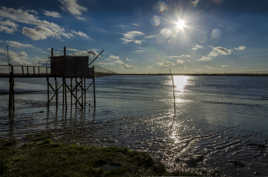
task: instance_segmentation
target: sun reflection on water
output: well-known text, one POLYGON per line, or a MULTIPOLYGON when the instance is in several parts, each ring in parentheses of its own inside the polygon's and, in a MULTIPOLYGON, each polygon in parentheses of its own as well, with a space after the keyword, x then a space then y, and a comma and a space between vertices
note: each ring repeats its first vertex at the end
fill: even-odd
POLYGON ((185 89, 185 87, 188 83, 188 81, 190 77, 188 76, 173 76, 174 78, 175 91, 178 91, 183 93, 185 89))
MULTIPOLYGON (((190 76, 173 76, 174 82, 174 87, 175 97, 174 99, 175 103, 183 103, 186 101, 183 99, 178 97, 178 93, 180 95, 184 94, 185 90, 185 88, 189 83, 188 84, 190 76)), ((183 122, 178 122, 176 119, 176 117, 182 113, 181 110, 179 114, 174 112, 174 111, 176 111, 175 107, 173 111, 173 115, 172 119, 169 124, 169 137, 173 140, 175 144, 180 143, 180 137, 179 135, 180 127, 182 127, 183 122)), ((171 83, 172 85, 172 82, 171 83)))

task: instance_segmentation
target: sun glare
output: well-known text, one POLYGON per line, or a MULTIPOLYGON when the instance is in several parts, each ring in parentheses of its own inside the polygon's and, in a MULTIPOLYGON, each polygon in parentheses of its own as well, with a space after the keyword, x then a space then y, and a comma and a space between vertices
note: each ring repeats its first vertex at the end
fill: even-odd
POLYGON ((174 76, 174 80, 175 90, 180 92, 184 92, 185 86, 187 85, 189 78, 189 76, 174 76))
POLYGON ((181 31, 185 31, 184 30, 186 26, 186 24, 185 20, 178 18, 180 19, 177 19, 176 23, 175 21, 176 29, 177 29, 181 31))

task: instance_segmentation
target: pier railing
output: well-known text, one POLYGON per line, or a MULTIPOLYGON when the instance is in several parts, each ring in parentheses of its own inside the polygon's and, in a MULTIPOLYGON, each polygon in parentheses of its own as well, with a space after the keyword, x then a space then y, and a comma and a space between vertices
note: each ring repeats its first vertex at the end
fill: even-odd
POLYGON ((52 71, 51 70, 49 66, 35 65, 0 65, 0 74, 8 74, 13 73, 11 74, 28 75, 35 75, 48 74, 52 71))

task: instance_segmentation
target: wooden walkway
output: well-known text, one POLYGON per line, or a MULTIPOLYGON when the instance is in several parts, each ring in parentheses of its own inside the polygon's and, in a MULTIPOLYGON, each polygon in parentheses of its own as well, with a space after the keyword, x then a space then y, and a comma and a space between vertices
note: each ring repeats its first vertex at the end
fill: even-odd
POLYGON ((93 68, 89 68, 89 72, 87 73, 81 73, 69 75, 53 74, 50 73, 51 70, 50 67, 44 66, 23 65, 22 65, 0 65, 0 78, 11 78, 9 77, 17 78, 34 78, 61 77, 70 78, 74 77, 78 77, 93 78, 94 76, 94 70, 93 68))
POLYGON ((0 78, 7 78, 9 81, 9 120, 11 123, 14 121, 15 107, 15 78, 46 78, 47 84, 47 103, 48 109, 51 102, 54 101, 56 102, 56 115, 58 112, 59 99, 59 95, 61 92, 62 102, 62 108, 65 113, 67 109, 68 99, 71 106, 71 110, 74 103, 77 108, 77 104, 83 111, 87 103, 87 99, 89 99, 88 102, 91 101, 89 97, 87 98, 87 91, 91 86, 93 89, 93 110, 95 113, 96 107, 95 78, 95 74, 94 67, 88 69, 88 71, 84 73, 62 74, 52 74, 50 67, 44 66, 15 65, 0 65, 0 78), (86 81, 87 79, 92 82, 86 81), (69 79, 69 82, 66 80, 69 79))

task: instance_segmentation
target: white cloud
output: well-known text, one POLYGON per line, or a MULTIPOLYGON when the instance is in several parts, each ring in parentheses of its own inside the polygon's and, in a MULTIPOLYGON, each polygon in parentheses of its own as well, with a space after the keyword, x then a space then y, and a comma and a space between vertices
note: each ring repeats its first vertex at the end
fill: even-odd
POLYGON ((77 16, 76 17, 77 19, 83 21, 87 20, 86 19, 85 17, 77 16))
POLYGON ((9 45, 8 46, 15 48, 32 48, 34 47, 30 44, 26 44, 16 41, 7 41, 5 42, 9 45))
POLYGON ((210 56, 215 56, 215 57, 219 55, 226 55, 224 56, 228 55, 231 55, 232 54, 232 50, 230 49, 229 49, 222 47, 214 47, 210 54, 210 56))
POLYGON ((64 38, 69 38, 73 37, 73 34, 69 33, 66 32, 65 29, 56 24, 52 22, 49 22, 45 20, 40 20, 36 15, 35 17, 36 12, 29 10, 16 9, 12 8, 1 7, 0 10, 0 17, 2 17, 7 18, 20 23, 26 24, 33 25, 33 27, 23 27, 22 33, 28 37, 29 37, 34 40, 40 40, 45 39, 49 37, 57 38, 66 37, 64 38))
POLYGON ((135 50, 135 53, 140 54, 144 53, 144 49, 139 49, 135 50))
POLYGON ((162 13, 166 11, 167 9, 168 11, 168 6, 165 2, 161 1, 159 1, 156 7, 159 12, 162 13))
POLYGON ((156 35, 152 34, 154 35, 149 35, 145 36, 145 39, 149 39, 156 38, 158 36, 156 35))
MULTIPOLYGON (((114 65, 119 65, 123 67, 125 69, 132 69, 134 68, 133 65, 131 65, 120 59, 120 57, 115 55, 110 55, 105 62, 101 62, 100 64, 108 65, 112 65, 116 66, 114 65)), ((128 57, 127 59, 126 57, 126 61, 129 61, 128 57)))
POLYGON ((155 26, 159 26, 161 24, 161 20, 159 16, 153 16, 152 21, 153 25, 155 26))
POLYGON ((110 54, 109 59, 116 61, 120 60, 120 57, 119 56, 111 55, 110 54))
POLYGON ((195 51, 196 51, 203 48, 203 46, 198 44, 197 44, 191 49, 195 51))
MULTIPOLYGON (((0 10, 0 17, 2 17, 7 18, 20 23, 31 24, 38 25, 42 24, 42 20, 41 22, 36 16, 35 18, 35 13, 32 12, 34 11, 28 10, 17 9, 11 8, 1 7, 0 10)), ((46 23, 45 21, 44 23, 46 23)))
POLYGON ((0 32, 13 33, 17 30, 17 24, 16 24, 13 22, 9 20, 5 20, 7 21, 0 21, 0 32))
POLYGON ((97 49, 90 49, 84 50, 72 48, 68 48, 67 51, 71 52, 68 54, 75 56, 89 56, 93 57, 97 55, 98 54, 97 49))
POLYGON ((123 33, 124 38, 131 39, 133 39, 139 36, 143 36, 145 34, 143 32, 137 31, 130 31, 128 32, 124 34, 123 33))
POLYGON ((43 14, 46 16, 57 18, 60 18, 61 16, 58 12, 54 11, 49 11, 45 10, 43 14))
POLYGON ((240 46, 236 48, 233 49, 237 51, 242 51, 246 50, 247 47, 245 46, 240 46))
MULTIPOLYGON (((29 64, 31 63, 27 60, 29 59, 28 55, 25 51, 17 52, 10 50, 9 51, 9 56, 11 64, 29 64)), ((6 55, 6 50, 1 48, 0 49, 0 55, 4 56, 4 60, 5 59, 7 60, 6 55)), ((7 61, 6 61, 3 62, 7 63, 7 61)))
POLYGON ((172 35, 172 31, 171 30, 167 28, 163 28, 160 32, 160 34, 166 38, 170 38, 172 35))
POLYGON ((206 62, 208 61, 211 61, 212 59, 212 57, 207 56, 203 56, 198 60, 206 62))
POLYGON ((184 64, 186 62, 184 60, 178 59, 176 61, 177 64, 184 64))
POLYGON ((59 1, 61 4, 63 9, 67 11, 73 15, 78 19, 80 20, 84 20, 83 16, 82 18, 81 15, 84 14, 82 13, 87 11, 87 8, 78 4, 77 0, 59 0, 59 1))
POLYGON ((163 67, 171 67, 177 65, 175 63, 167 60, 165 61, 156 63, 160 66, 163 67))
POLYGON ((28 37, 32 39, 33 40, 41 40, 45 39, 51 35, 49 34, 47 34, 45 29, 44 31, 44 29, 40 27, 36 28, 32 28, 24 27, 22 31, 22 35, 23 34, 28 37))
POLYGON ((195 7, 199 4, 200 0, 192 0, 192 5, 195 7))
POLYGON ((128 32, 123 34, 123 38, 120 39, 122 40, 124 44, 133 43, 138 44, 142 44, 143 41, 140 38, 144 36, 144 33, 139 31, 130 31, 128 32))
POLYGON ((190 62, 189 60, 191 57, 191 55, 181 55, 177 56, 169 56, 168 55, 167 60, 159 62, 156 64, 162 67, 168 67, 166 68, 182 65, 186 63, 186 62, 190 62))
POLYGON ((210 61, 214 58, 218 56, 227 56, 232 54, 232 50, 230 49, 229 49, 222 47, 219 46, 217 47, 212 48, 211 52, 206 56, 203 56, 198 60, 203 61, 210 61))
POLYGON ((76 31, 72 30, 71 32, 76 35, 87 39, 91 39, 91 37, 90 37, 85 33, 80 31, 76 31))
POLYGON ((182 55, 178 56, 169 56, 168 59, 175 60, 173 61, 172 62, 176 61, 175 62, 177 63, 175 64, 181 64, 179 65, 186 63, 184 62, 189 62, 190 58, 191 60, 191 55, 182 55))
POLYGON ((73 34, 69 33, 65 33, 63 29, 58 26, 55 26, 56 28, 44 26, 38 26, 34 28, 24 27, 23 26, 22 33, 23 34, 28 37, 32 39, 33 40, 43 40, 49 37, 58 38, 64 37, 69 38, 73 37, 73 34))
POLYGON ((126 69, 133 69, 134 68, 133 65, 132 65, 125 63, 121 65, 126 69))
POLYGON ((179 56, 170 56, 167 58, 172 59, 190 59, 191 57, 191 55, 181 55, 179 56))
POLYGON ((229 67, 229 65, 221 65, 221 68, 225 68, 229 67))

